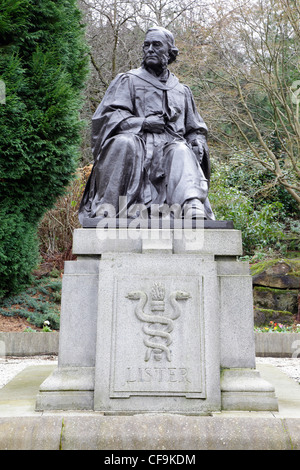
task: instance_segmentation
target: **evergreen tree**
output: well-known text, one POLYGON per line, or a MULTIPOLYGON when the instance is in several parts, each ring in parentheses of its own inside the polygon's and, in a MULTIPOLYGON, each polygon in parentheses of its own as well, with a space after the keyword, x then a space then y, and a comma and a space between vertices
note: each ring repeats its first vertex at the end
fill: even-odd
POLYGON ((5 85, 6 93, 5 102, 0 105, 0 296, 6 295, 22 288, 28 282, 31 272, 37 261, 37 241, 36 232, 38 223, 46 211, 54 205, 57 198, 62 195, 75 173, 79 152, 81 122, 79 118, 79 112, 81 105, 81 95, 88 69, 87 53, 84 38, 84 29, 80 22, 81 16, 75 0, 2 0, 0 7, 0 79, 5 85))

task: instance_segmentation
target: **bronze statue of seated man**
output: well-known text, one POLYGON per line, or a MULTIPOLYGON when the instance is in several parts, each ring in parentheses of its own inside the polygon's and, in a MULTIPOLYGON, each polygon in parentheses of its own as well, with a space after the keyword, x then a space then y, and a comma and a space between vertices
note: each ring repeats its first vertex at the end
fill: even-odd
POLYGON ((210 172, 209 155, 207 143, 207 126, 197 111, 190 88, 180 83, 176 76, 169 71, 167 66, 176 59, 178 52, 172 34, 163 28, 155 27, 147 31, 143 47, 143 62, 141 67, 118 75, 110 85, 92 120, 92 147, 94 158, 94 165, 85 189, 79 212, 79 219, 82 224, 85 218, 95 218, 104 214, 103 208, 112 207, 116 217, 126 217, 125 212, 135 215, 130 209, 142 205, 150 210, 152 206, 166 205, 171 206, 176 205, 180 207, 187 218, 215 219, 208 198, 210 172), (127 201, 120 208, 120 197, 127 201))

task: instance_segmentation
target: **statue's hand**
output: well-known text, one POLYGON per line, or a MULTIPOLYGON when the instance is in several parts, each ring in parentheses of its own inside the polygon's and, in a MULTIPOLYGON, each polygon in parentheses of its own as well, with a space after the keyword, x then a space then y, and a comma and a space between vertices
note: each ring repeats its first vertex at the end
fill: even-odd
POLYGON ((145 119, 143 125, 143 130, 153 133, 163 133, 165 130, 165 120, 163 116, 161 115, 151 115, 146 118, 145 119))

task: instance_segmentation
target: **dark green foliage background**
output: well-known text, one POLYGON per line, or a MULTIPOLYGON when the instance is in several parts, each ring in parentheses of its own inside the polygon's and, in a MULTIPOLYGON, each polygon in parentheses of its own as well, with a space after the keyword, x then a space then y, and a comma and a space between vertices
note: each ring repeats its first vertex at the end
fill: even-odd
POLYGON ((46 211, 53 207, 58 197, 62 195, 75 172, 79 155, 81 123, 78 115, 83 101, 81 96, 88 70, 87 49, 84 40, 84 29, 80 22, 81 17, 75 0, 1 0, 0 9, 0 78, 6 85, 6 103, 0 105, 0 296, 7 295, 22 289, 29 281, 31 272, 37 261, 38 253, 36 232, 38 223, 46 211))

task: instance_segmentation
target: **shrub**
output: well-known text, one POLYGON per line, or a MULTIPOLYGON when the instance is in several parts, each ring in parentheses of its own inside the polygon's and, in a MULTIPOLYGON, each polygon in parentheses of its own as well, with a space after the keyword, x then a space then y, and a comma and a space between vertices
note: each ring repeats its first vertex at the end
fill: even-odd
POLYGON ((256 208, 252 199, 240 189, 230 185, 228 175, 231 169, 228 165, 219 163, 218 165, 214 164, 213 167, 210 192, 210 199, 215 215, 218 220, 232 220, 235 228, 242 231, 243 241, 243 246, 245 254, 251 254, 257 249, 275 245, 282 239, 284 225, 278 221, 283 205, 279 202, 266 203, 256 208))
POLYGON ((30 287, 22 291, 21 293, 0 299, 0 315, 7 316, 16 316, 25 318, 32 324, 39 328, 43 328, 47 323, 50 329, 59 329, 60 323, 60 308, 61 286, 61 279, 48 276, 40 279, 34 278, 30 287))
POLYGON ((0 209, 0 269, 1 274, 0 293, 0 297, 9 292, 17 292, 22 290, 31 280, 31 272, 36 265, 38 254, 38 246, 36 230, 35 226, 28 222, 25 218, 20 209, 14 208, 13 214, 8 206, 5 210, 2 206, 0 209))
POLYGON ((40 223, 38 229, 38 234, 40 242, 40 250, 43 255, 47 254, 52 255, 62 253, 68 256, 72 246, 73 234, 74 229, 81 227, 78 218, 78 209, 81 201, 85 186, 91 170, 92 165, 77 169, 77 176, 68 187, 65 195, 58 199, 53 209, 47 211, 40 223))
POLYGON ((79 119, 79 110, 81 106, 81 93, 87 73, 87 65, 88 61, 83 36, 83 29, 80 23, 80 13, 76 5, 76 0, 68 0, 55 2, 51 0, 19 0, 14 2, 3 0, 0 7, 0 41, 1 45, 0 68, 0 78, 6 85, 6 103, 0 105, 0 179, 1 255, 5 262, 0 264, 0 274, 6 281, 1 287, 0 295, 9 294, 28 282, 29 274, 37 259, 37 241, 36 234, 38 223, 46 211, 53 207, 58 197, 62 195, 75 174, 78 160, 81 129, 82 124, 79 119))
POLYGON ((266 204, 278 202, 282 204, 282 209, 279 215, 280 220, 284 221, 289 216, 298 218, 299 212, 299 207, 296 201, 284 187, 279 184, 271 171, 263 167, 261 164, 253 162, 253 156, 250 150, 238 150, 233 153, 229 164, 226 165, 226 179, 228 187, 234 187, 240 190, 250 198, 255 208, 259 207, 266 204))

